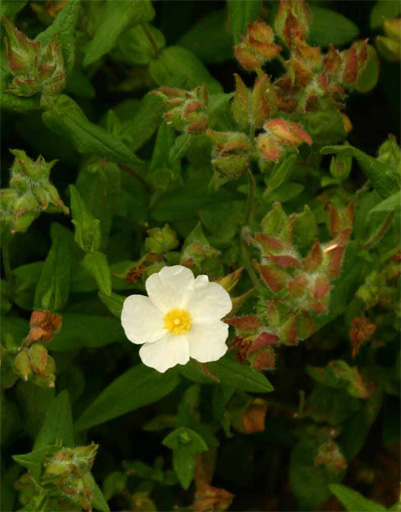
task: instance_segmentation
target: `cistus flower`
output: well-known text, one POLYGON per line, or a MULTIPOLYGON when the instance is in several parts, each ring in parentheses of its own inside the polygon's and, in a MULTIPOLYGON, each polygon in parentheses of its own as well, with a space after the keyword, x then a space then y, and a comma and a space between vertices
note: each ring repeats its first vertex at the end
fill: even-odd
POLYGON ((139 354, 144 364, 162 373, 178 364, 184 365, 192 358, 203 363, 215 361, 221 358, 227 350, 228 325, 220 320, 232 310, 232 303, 228 292, 219 284, 209 282, 207 275, 199 275, 196 279, 190 269, 180 265, 165 267, 159 272, 152 274, 145 283, 148 297, 140 295, 131 295, 124 302, 121 318, 122 325, 129 340, 136 344, 142 344, 139 354))

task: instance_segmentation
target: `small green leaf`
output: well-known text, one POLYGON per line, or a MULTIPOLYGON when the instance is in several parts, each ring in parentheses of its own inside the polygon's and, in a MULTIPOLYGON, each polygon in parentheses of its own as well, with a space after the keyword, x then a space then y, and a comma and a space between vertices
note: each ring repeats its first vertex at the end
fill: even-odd
POLYGON ((80 153, 88 155, 95 155, 101 158, 107 158, 116 163, 137 164, 142 163, 119 138, 93 123, 89 121, 79 106, 72 99, 65 95, 61 95, 51 102, 47 111, 42 114, 42 119, 46 126, 60 135, 66 138, 80 153))
POLYGON ((261 16, 262 2, 259 0, 227 0, 229 20, 230 30, 233 36, 235 44, 241 43, 241 35, 246 36, 248 24, 258 20, 261 16))
POLYGON ((255 370, 248 366, 227 358, 225 358, 215 362, 209 363, 209 370, 220 379, 221 384, 240 390, 244 391, 260 393, 265 393, 273 391, 274 389, 270 382, 262 373, 255 370))
POLYGON ((29 470, 35 480, 38 481, 40 476, 42 466, 49 449, 48 446, 44 448, 38 449, 26 454, 18 455, 14 455, 13 458, 18 464, 29 470))
POLYGON ((76 422, 75 427, 77 431, 84 430, 112 419, 159 400, 170 393, 178 384, 180 380, 178 372, 171 370, 162 374, 141 364, 139 364, 129 370, 119 377, 107 387, 83 413, 76 422))
POLYGON ((104 496, 101 490, 94 479, 91 473, 88 473, 86 478, 92 482, 92 490, 93 494, 92 501, 92 506, 97 510, 101 512, 110 512, 110 509, 104 496))
POLYGON ((173 450, 173 467, 181 484, 184 489, 188 489, 189 486, 194 477, 195 465, 195 457, 196 453, 202 452, 208 449, 207 445, 201 436, 191 429, 185 427, 181 427, 172 432, 163 440, 163 444, 173 450))
POLYGON ((395 211, 399 211, 401 206, 401 191, 399 191, 394 194, 390 196, 370 210, 369 215, 380 213, 389 213, 395 211))
POLYGON ((387 508, 362 496, 360 493, 340 484, 331 484, 329 487, 331 492, 338 498, 340 502, 344 505, 348 512, 385 512, 387 508))
POLYGON ((106 11, 102 20, 97 28, 94 36, 87 47, 84 58, 84 66, 88 66, 100 58, 114 48, 117 43, 119 36, 129 27, 150 21, 154 17, 155 12, 151 3, 149 0, 131 0, 128 2, 116 2, 112 0, 107 0, 106 11))
POLYGON ((69 232, 59 225, 54 225, 57 229, 52 245, 42 269, 39 281, 36 288, 34 303, 35 303, 35 309, 49 309, 53 312, 61 312, 68 300, 70 290, 71 270, 71 254, 72 250, 70 242, 69 232))
POLYGON ((165 46, 166 42, 164 36, 160 30, 146 23, 131 28, 123 34, 119 41, 117 46, 111 55, 113 59, 124 62, 133 66, 145 66, 149 64, 151 60, 157 57, 157 53, 165 46))
MULTIPOLYGON (((75 240, 82 250, 88 253, 98 251, 101 244, 101 232, 99 220, 94 218, 75 186, 70 185, 71 204, 71 208, 73 219, 72 221, 75 226, 75 240)), ((92 271, 91 274, 95 277, 92 271)))
POLYGON ((68 391, 65 390, 60 393, 52 402, 46 413, 46 415, 41 429, 35 441, 34 450, 38 450, 51 445, 57 445, 65 447, 73 447, 74 443, 73 434, 73 427, 71 407, 68 391))
POLYGON ((395 18, 399 16, 401 12, 401 6, 400 2, 392 0, 378 0, 371 11, 370 20, 370 27, 373 29, 379 29, 383 26, 385 19, 391 19, 395 18))
POLYGON ((328 9, 309 4, 309 7, 312 15, 311 22, 311 26, 308 39, 309 42, 321 46, 327 46, 331 43, 335 46, 342 46, 356 39, 359 34, 359 29, 353 22, 338 12, 328 9))
POLYGON ((103 252, 95 251, 90 253, 86 254, 82 261, 82 264, 88 271, 96 281, 100 292, 106 296, 110 296, 112 292, 111 281, 111 275, 106 256, 103 252))
POLYGON ((222 92, 222 86, 211 76, 209 72, 200 60, 196 56, 186 49, 178 46, 171 46, 162 51, 161 57, 151 62, 149 68, 150 73, 154 81, 161 86, 177 87, 189 90, 193 89, 201 84, 206 84, 209 93, 215 93, 222 92))

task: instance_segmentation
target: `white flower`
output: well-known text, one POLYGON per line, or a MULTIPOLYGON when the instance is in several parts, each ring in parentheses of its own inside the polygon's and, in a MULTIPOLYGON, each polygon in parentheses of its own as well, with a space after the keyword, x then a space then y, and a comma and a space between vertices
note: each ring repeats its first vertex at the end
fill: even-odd
POLYGON ((227 351, 226 341, 228 334, 228 325, 220 320, 232 310, 232 303, 229 295, 221 285, 209 282, 207 275, 201 275, 195 278, 191 270, 185 267, 178 265, 170 267, 165 267, 159 272, 151 275, 146 282, 146 289, 149 297, 138 295, 131 295, 124 302, 121 319, 127 338, 135 344, 142 344, 139 354, 144 364, 162 372, 178 364, 185 365, 191 357, 202 363, 219 360, 227 351))

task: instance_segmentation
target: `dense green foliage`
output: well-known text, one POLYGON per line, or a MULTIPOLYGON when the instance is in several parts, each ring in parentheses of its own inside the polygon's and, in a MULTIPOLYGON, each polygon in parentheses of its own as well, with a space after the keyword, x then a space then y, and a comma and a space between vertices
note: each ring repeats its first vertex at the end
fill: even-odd
POLYGON ((4 37, 1 58, 2 187, 0 210, 2 254, 1 309, 2 511, 150 510, 347 510, 353 512, 399 510, 400 358, 399 350, 401 153, 397 144, 399 116, 400 5, 396 1, 355 2, 284 0, 230 0, 220 2, 128 0, 52 0, 45 1, 3 0, 1 7, 4 37), (218 361, 203 364, 194 360, 161 373, 141 363, 137 346, 127 340, 119 319, 126 296, 145 293, 145 279, 165 266, 182 265, 221 284, 231 295, 233 308, 225 321, 230 325, 227 354, 218 361))

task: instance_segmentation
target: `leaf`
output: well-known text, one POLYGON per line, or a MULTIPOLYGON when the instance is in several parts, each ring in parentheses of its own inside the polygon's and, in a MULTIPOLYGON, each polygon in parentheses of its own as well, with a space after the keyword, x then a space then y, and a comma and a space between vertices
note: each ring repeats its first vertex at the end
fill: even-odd
POLYGON ((247 25, 258 20, 261 16, 262 2, 259 0, 227 0, 228 10, 228 14, 231 33, 234 39, 234 43, 237 44, 241 42, 241 35, 245 36, 247 32, 247 25))
POLYGON ((244 391, 262 393, 272 392, 274 389, 270 382, 262 373, 255 370, 249 366, 227 358, 225 358, 215 362, 209 363, 209 370, 220 379, 221 384, 240 390, 244 391))
POLYGON ((190 146, 191 142, 191 135, 187 134, 183 134, 178 136, 175 140, 174 144, 171 148, 169 152, 169 160, 170 164, 174 164, 183 158, 187 152, 190 146))
POLYGON ((160 97, 150 94, 146 94, 141 100, 137 111, 134 116, 122 126, 122 134, 131 140, 130 146, 133 151, 137 151, 148 140, 149 140, 156 131, 162 120, 162 116, 165 110, 163 102, 160 97))
POLYGON ((48 309, 54 312, 61 312, 68 300, 70 290, 71 256, 72 250, 68 231, 67 231, 59 225, 54 225, 57 229, 53 242, 45 262, 43 266, 39 281, 36 288, 34 303, 35 303, 35 309, 48 309))
POLYGON ((395 18, 399 16, 401 12, 401 5, 398 1, 390 0, 378 0, 371 11, 370 18, 370 27, 373 29, 378 29, 382 27, 386 19, 391 19, 395 18))
POLYGON ((291 456, 290 467, 290 479, 291 487, 298 502, 300 510, 316 510, 330 497, 330 492, 328 484, 339 479, 329 472, 324 467, 315 465, 315 459, 318 453, 318 447, 315 441, 304 439, 295 445, 291 456))
POLYGON ((308 4, 312 15, 311 20, 311 26, 308 38, 308 42, 321 46, 327 46, 331 43, 335 46, 339 46, 344 45, 356 39, 359 34, 359 29, 352 21, 335 11, 321 7, 308 4))
POLYGON ((94 36, 88 45, 86 49, 83 63, 85 67, 91 64, 113 49, 117 42, 120 35, 129 27, 150 21, 154 17, 155 12, 151 3, 149 0, 131 0, 128 2, 118 2, 111 0, 107 0, 106 11, 102 20, 97 28, 94 36))
MULTIPOLYGON (((206 64, 215 64, 223 62, 233 57, 232 40, 226 28, 227 12, 224 8, 217 11, 212 12, 193 25, 179 40, 178 44, 195 54, 200 60, 206 64)), ((230 2, 233 3, 240 3, 238 2, 230 2)))
POLYGON ((41 429, 35 441, 34 450, 42 449, 50 445, 57 445, 65 447, 74 447, 73 430, 73 425, 71 407, 68 391, 65 390, 60 393, 51 403, 48 409, 41 429))
POLYGON ((115 293, 111 293, 110 295, 106 295, 99 291, 99 297, 101 300, 108 308, 113 315, 120 319, 121 317, 122 310, 125 297, 122 296, 115 293))
POLYGON ((364 497, 358 492, 351 489, 343 485, 337 484, 331 484, 329 487, 331 492, 338 498, 340 502, 344 505, 348 512, 385 512, 386 508, 383 506, 364 497))
POLYGON ((73 219, 73 223, 75 226, 75 240, 82 250, 88 253, 99 250, 101 243, 101 233, 99 220, 94 218, 80 194, 74 185, 70 185, 69 189, 71 198, 71 208, 73 219))
POLYGON ((47 411, 54 397, 55 393, 54 388, 42 388, 29 382, 24 382, 20 381, 17 386, 16 390, 18 406, 22 414, 23 424, 24 430, 33 438, 35 438, 42 426, 47 411))
POLYGON ((162 51, 160 58, 151 62, 149 68, 150 73, 154 81, 160 86, 176 87, 189 90, 206 83, 209 93, 215 93, 222 92, 222 86, 211 76, 209 72, 200 60, 192 53, 186 49, 178 46, 171 46, 162 51))
POLYGON ((28 2, 25 0, 4 0, 1 2, 0 9, 0 17, 4 16, 9 19, 13 18, 18 12, 24 8, 24 7, 28 2))
POLYGON ((84 266, 96 281, 100 292, 106 296, 110 296, 112 292, 111 279, 111 275, 107 260, 107 259, 104 253, 97 251, 96 251, 86 254, 82 261, 83 266, 84 266))
POLYGON ((39 481, 42 466, 48 451, 48 446, 31 452, 26 454, 14 455, 13 458, 17 463, 27 469, 32 475, 35 480, 39 481))
POLYGON ((63 324, 61 330, 55 334, 53 340, 48 344, 49 350, 66 351, 82 348, 90 348, 101 347, 115 342, 124 340, 125 336, 120 321, 114 318, 105 316, 85 315, 70 313, 63 314, 63 324))
POLYGON ((181 427, 172 432, 163 440, 163 444, 173 450, 173 467, 183 488, 188 489, 190 484, 194 477, 195 469, 195 459, 196 453, 202 452, 208 449, 207 445, 202 437, 194 431, 185 427, 181 427))
POLYGON ((65 95, 59 95, 51 104, 50 108, 42 114, 42 119, 46 126, 68 140, 75 148, 78 152, 88 155, 95 155, 101 158, 107 158, 115 163, 137 164, 141 162, 119 138, 93 123, 89 121, 79 106, 72 99, 65 95))
POLYGON ((97 510, 101 512, 110 512, 110 509, 101 490, 97 484, 91 473, 89 473, 86 478, 91 482, 93 495, 91 505, 97 510))
POLYGON ((401 191, 399 191, 394 194, 390 196, 370 210, 369 215, 380 213, 389 213, 395 211, 399 211, 401 206, 401 191))
POLYGON ((80 2, 80 0, 68 0, 51 25, 44 31, 35 38, 44 46, 52 40, 56 36, 60 43, 63 56, 65 69, 69 72, 73 69, 75 58, 75 29, 78 17, 80 2))
POLYGON ((75 427, 77 431, 84 430, 112 419, 159 400, 170 393, 178 384, 180 380, 178 372, 172 370, 162 374, 141 364, 139 364, 129 370, 119 377, 108 386, 83 413, 76 422, 75 427))
POLYGON ((343 154, 346 156, 354 156, 357 160, 360 166, 379 194, 384 199, 392 195, 400 188, 399 179, 399 174, 396 168, 392 168, 391 166, 376 159, 358 149, 351 146, 326 146, 321 149, 321 154, 343 154))

